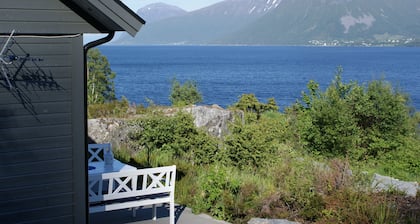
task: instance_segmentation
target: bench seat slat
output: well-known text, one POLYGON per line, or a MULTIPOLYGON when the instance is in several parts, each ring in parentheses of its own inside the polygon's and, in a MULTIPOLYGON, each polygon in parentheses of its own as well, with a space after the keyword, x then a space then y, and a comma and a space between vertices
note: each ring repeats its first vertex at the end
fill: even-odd
POLYGON ((135 201, 119 202, 108 204, 102 204, 90 206, 90 208, 89 212, 92 213, 102 212, 107 211, 123 209, 132 208, 143 206, 158 204, 170 203, 171 199, 168 197, 164 197, 166 198, 148 199, 144 199, 135 201))

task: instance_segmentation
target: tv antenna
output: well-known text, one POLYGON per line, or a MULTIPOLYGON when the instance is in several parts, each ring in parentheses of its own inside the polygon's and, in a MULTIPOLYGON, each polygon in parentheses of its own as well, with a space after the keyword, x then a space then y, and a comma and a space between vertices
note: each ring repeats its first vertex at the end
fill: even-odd
POLYGON ((13 36, 15 32, 15 30, 12 30, 11 34, 10 34, 0 52, 0 63, 1 71, 10 89, 13 89, 13 87, 10 81, 7 73, 5 67, 7 65, 9 65, 13 63, 13 61, 17 59, 17 56, 13 55, 8 56, 3 54, 5 53, 5 52, 13 42, 11 41, 13 36))

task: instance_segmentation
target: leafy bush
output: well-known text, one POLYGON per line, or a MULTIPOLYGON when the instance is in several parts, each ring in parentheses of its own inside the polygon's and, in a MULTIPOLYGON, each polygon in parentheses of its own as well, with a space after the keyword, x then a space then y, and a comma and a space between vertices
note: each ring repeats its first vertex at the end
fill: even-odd
POLYGON ((404 137, 415 131, 410 124, 410 109, 407 104, 408 98, 405 94, 393 89, 390 84, 382 80, 370 82, 366 87, 360 86, 354 82, 346 84, 341 81, 341 69, 339 69, 335 79, 325 92, 320 91, 317 83, 311 81, 308 85, 309 94, 303 94, 302 101, 296 106, 291 109, 296 111, 297 119, 300 120, 299 127, 300 136, 305 142, 306 148, 311 151, 320 153, 331 156, 348 156, 360 160, 370 157, 376 158, 382 153, 388 152, 396 150, 404 145, 404 137))
POLYGON ((168 116, 161 113, 154 113, 137 119, 131 123, 136 127, 136 131, 129 133, 129 136, 133 143, 132 147, 136 148, 140 155, 145 158, 146 166, 155 166, 159 164, 155 161, 158 159, 162 160, 163 154, 166 158, 165 161, 177 158, 184 159, 192 163, 203 164, 214 162, 217 158, 216 154, 218 147, 217 140, 197 129, 194 125, 192 114, 179 112, 172 116, 168 116), (207 157, 212 155, 215 157, 207 157))
POLYGON ((198 194, 202 197, 197 197, 195 202, 196 206, 195 207, 200 211, 207 212, 214 217, 223 220, 231 220, 234 207, 234 198, 238 193, 240 189, 240 183, 239 179, 232 175, 232 172, 228 169, 222 166, 209 166, 206 172, 201 173, 198 180, 199 182, 199 190, 198 194))
POLYGON ((256 169, 268 166, 276 159, 278 147, 281 141, 285 141, 284 137, 286 130, 285 126, 286 122, 283 116, 264 116, 257 122, 253 122, 245 125, 241 120, 236 119, 235 123, 231 125, 230 130, 231 133, 226 138, 224 142, 226 150, 225 154, 228 159, 228 164, 231 165, 236 166, 242 169, 256 169))
POLYGON ((245 112, 246 119, 249 123, 250 122, 256 119, 258 120, 264 112, 273 111, 278 111, 279 109, 276 102, 274 98, 272 98, 268 99, 268 103, 267 104, 259 102, 259 101, 254 94, 242 94, 242 95, 238 101, 231 107, 233 108, 241 110, 245 112))
POLYGON ((186 81, 182 86, 181 84, 175 77, 172 81, 171 91, 169 99, 173 106, 184 106, 198 103, 202 102, 202 96, 197 87, 196 83, 193 81, 186 81))

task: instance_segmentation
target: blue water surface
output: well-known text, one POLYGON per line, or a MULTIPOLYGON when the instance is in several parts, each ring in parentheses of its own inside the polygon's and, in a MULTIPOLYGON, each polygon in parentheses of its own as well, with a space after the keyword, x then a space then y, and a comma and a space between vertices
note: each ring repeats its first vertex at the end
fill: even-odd
POLYGON ((266 102, 268 98, 274 97, 281 109, 291 105, 301 97, 302 91, 306 91, 306 85, 311 80, 318 82, 323 90, 333 81, 337 66, 342 66, 344 70, 342 77, 344 82, 356 81, 360 84, 364 84, 371 80, 384 79, 400 90, 409 94, 412 100, 412 104, 418 111, 420 107, 420 48, 390 47, 298 47, 272 46, 103 46, 99 49, 108 59, 112 69, 117 75, 115 81, 116 93, 118 97, 124 96, 136 104, 147 104, 147 98, 159 105, 170 105, 169 97, 172 79, 175 78, 182 82, 189 80, 195 80, 203 96, 203 104, 209 105, 214 104, 226 107, 236 102, 243 93, 254 93, 261 101, 266 102))

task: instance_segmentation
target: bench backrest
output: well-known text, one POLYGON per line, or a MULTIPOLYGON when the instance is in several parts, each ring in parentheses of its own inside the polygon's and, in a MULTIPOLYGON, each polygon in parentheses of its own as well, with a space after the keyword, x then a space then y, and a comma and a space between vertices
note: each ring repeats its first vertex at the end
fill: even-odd
POLYGON ((139 196, 156 195, 166 193, 172 194, 173 195, 175 187, 176 169, 176 165, 163 167, 131 170, 109 173, 89 175, 89 202, 96 202, 119 199, 139 196))
POLYGON ((88 162, 103 162, 104 160, 104 155, 105 151, 109 150, 113 150, 111 148, 111 144, 109 143, 105 143, 101 144, 88 144, 88 162))

